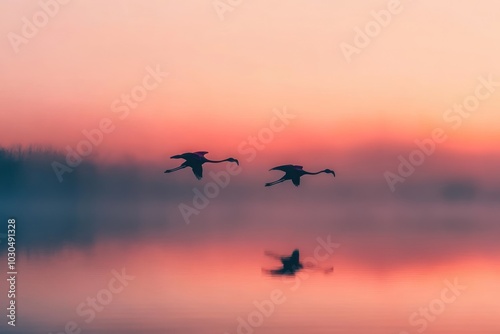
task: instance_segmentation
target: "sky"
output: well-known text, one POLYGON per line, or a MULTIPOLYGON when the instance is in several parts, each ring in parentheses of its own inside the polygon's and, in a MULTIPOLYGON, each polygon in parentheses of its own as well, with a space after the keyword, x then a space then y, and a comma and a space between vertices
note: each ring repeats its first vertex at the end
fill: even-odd
POLYGON ((108 2, 75 0, 64 5, 25 43, 13 44, 9 38, 12 33, 23 36, 23 17, 30 19, 42 9, 36 1, 2 1, 1 50, 0 100, 2 104, 2 145, 49 145, 63 151, 67 145, 74 147, 83 139, 82 131, 97 128, 103 117, 112 119, 114 128, 93 151, 92 157, 115 159, 125 156, 158 161, 173 153, 188 150, 235 152, 240 144, 269 125, 274 109, 285 107, 297 117, 269 144, 275 155, 291 152, 314 150, 330 152, 368 145, 412 145, 415 139, 428 138, 435 127, 444 127, 450 138, 441 146, 453 150, 479 152, 498 150, 500 94, 493 92, 456 130, 450 128, 452 123, 443 120, 443 113, 475 92, 479 76, 500 81, 498 30, 500 25, 494 14, 498 4, 493 0, 472 4, 467 1, 401 1, 398 13, 390 16, 389 23, 348 61, 341 50, 342 42, 355 46, 356 27, 364 29, 374 14, 388 8, 387 1, 349 1, 319 2, 289 1, 286 5, 264 1, 246 1, 219 16, 211 1, 132 1, 108 2), (146 68, 158 68, 167 75, 121 120, 122 113, 113 111, 112 104, 140 84, 148 73, 146 68))

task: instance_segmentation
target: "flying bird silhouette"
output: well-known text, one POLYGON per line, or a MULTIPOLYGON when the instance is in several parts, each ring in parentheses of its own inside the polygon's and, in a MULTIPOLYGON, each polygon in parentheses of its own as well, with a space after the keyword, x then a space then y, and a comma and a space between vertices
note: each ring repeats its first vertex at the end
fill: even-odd
POLYGON ((269 169, 272 170, 279 170, 285 172, 285 175, 281 178, 273 182, 266 183, 265 185, 266 187, 274 185, 283 182, 287 180, 291 180, 295 186, 300 186, 300 178, 304 175, 316 175, 322 173, 327 173, 332 174, 335 178, 335 173, 333 170, 327 169, 317 172, 308 172, 303 170, 303 166, 295 165, 283 165, 279 166, 269 169))
POLYGON ((209 152, 202 151, 191 153, 192 152, 172 156, 171 159, 184 159, 185 161, 178 167, 171 169, 166 170, 164 173, 169 173, 188 167, 190 167, 198 180, 200 180, 203 176, 203 170, 202 165, 205 163, 218 163, 227 161, 230 162, 234 162, 239 166, 239 161, 234 158, 229 158, 221 160, 211 160, 204 157, 209 152))
POLYGON ((269 256, 275 259, 280 260, 282 264, 282 268, 272 269, 262 269, 263 272, 269 275, 274 276, 293 276, 299 271, 303 269, 316 269, 321 271, 326 274, 333 272, 333 267, 325 268, 319 266, 311 263, 306 263, 304 264, 300 262, 300 254, 298 249, 295 249, 290 256, 284 256, 278 255, 272 252, 266 251, 265 255, 269 256))

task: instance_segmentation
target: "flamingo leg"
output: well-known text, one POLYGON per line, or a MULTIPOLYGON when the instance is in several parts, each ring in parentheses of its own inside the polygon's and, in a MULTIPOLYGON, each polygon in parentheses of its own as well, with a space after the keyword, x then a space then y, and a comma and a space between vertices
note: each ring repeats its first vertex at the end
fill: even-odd
POLYGON ((276 181, 268 183, 265 184, 266 187, 274 185, 285 181, 286 180, 283 176, 282 178, 276 181))
POLYGON ((181 165, 181 166, 171 169, 166 170, 164 173, 169 173, 182 169, 187 167, 188 166, 181 165))

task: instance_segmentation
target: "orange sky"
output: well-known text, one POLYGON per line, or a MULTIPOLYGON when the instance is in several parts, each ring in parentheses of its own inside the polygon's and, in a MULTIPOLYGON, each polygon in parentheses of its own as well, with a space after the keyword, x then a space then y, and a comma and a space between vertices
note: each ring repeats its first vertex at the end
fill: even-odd
POLYGON ((310 148, 348 148, 378 141, 405 144, 427 136, 436 127, 444 127, 451 137, 443 146, 471 150, 493 150, 500 139, 500 90, 481 103, 480 108, 455 131, 442 118, 445 111, 474 92, 479 77, 491 74, 500 81, 500 51, 498 35, 500 24, 496 17, 500 4, 494 0, 473 3, 469 1, 402 1, 402 9, 371 43, 348 63, 339 48, 340 43, 353 43, 355 26, 362 27, 372 19, 370 11, 386 9, 387 1, 344 1, 307 3, 298 0, 288 1, 286 5, 262 0, 245 2, 220 20, 210 1, 133 1, 107 2, 74 0, 60 8, 57 14, 15 53, 7 37, 9 33, 22 33, 23 17, 30 18, 41 9, 36 1, 4 1, 0 3, 2 16, 0 49, 2 121, 0 127, 2 144, 41 144, 63 149, 66 145, 75 146, 82 138, 82 130, 96 128, 102 118, 112 118, 116 128, 95 151, 94 155, 129 156, 152 159, 173 152, 195 149, 234 151, 242 141, 269 125, 273 108, 286 107, 298 117, 272 142, 274 150, 306 150, 310 148), (157 66, 170 74, 122 121, 111 111, 111 104, 143 81, 148 66, 157 66))

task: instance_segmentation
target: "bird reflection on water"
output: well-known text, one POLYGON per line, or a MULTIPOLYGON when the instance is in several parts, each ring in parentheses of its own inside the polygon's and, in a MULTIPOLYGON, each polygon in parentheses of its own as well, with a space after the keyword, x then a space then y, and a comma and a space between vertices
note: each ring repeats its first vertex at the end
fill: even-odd
POLYGON ((295 249, 290 256, 281 256, 276 254, 272 252, 266 251, 265 255, 281 261, 283 267, 272 269, 262 269, 263 273, 272 276, 294 276, 298 272, 304 269, 318 269, 324 272, 325 274, 333 271, 333 267, 326 268, 322 268, 316 265, 310 264, 304 264, 300 262, 300 254, 298 249, 295 249))

